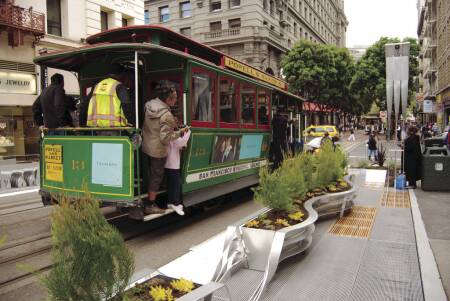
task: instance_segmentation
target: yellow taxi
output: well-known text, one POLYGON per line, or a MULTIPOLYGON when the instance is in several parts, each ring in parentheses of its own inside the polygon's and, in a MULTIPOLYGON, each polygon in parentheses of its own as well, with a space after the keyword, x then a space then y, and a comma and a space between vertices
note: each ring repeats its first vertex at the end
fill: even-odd
POLYGON ((303 135, 306 137, 323 137, 326 131, 327 132, 329 133, 329 137, 333 138, 334 137, 339 138, 339 133, 336 127, 332 125, 321 125, 315 126, 313 125, 308 127, 304 130, 303 135))

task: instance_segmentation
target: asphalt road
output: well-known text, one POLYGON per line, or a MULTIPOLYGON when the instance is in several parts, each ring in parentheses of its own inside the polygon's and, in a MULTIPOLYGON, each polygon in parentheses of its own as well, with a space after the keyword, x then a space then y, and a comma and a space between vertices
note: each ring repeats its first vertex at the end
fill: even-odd
MULTIPOLYGON (((228 225, 248 215, 262 207, 252 201, 250 193, 246 192, 231 198, 224 198, 221 205, 207 210, 198 211, 189 216, 179 217, 174 214, 167 216, 162 219, 145 223, 120 220, 114 223, 127 239, 126 244, 135 255, 135 271, 147 268, 159 268, 187 252, 192 247, 225 230, 228 225)), ((45 300, 47 294, 35 277, 25 277, 26 272, 17 267, 17 264, 24 263, 34 267, 46 269, 51 263, 50 251, 48 248, 30 257, 25 257, 10 261, 6 260, 7 256, 11 256, 11 251, 7 249, 4 255, 6 263, 0 265, 0 280, 3 278, 7 279, 12 275, 18 280, 8 285, 0 286, 0 301, 45 300)), ((20 236, 20 239, 38 235, 34 229, 40 229, 47 236, 49 232, 49 212, 41 213, 45 208, 38 208, 27 212, 8 214, 10 223, 4 227, 9 227, 9 239, 20 236), (26 216, 35 214, 41 212, 33 221, 26 221, 26 216)), ((25 247, 34 247, 35 242, 30 243, 25 247)), ((19 250, 22 245, 18 245, 19 250)), ((0 256, 2 251, 0 247, 0 256)))

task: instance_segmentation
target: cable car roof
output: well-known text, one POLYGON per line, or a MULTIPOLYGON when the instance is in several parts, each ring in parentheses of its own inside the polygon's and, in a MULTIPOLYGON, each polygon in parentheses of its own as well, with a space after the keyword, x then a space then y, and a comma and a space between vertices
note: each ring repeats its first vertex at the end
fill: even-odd
MULTIPOLYGON (((102 61, 104 65, 112 65, 117 57, 124 56, 134 57, 134 51, 144 54, 149 54, 153 51, 163 52, 169 54, 199 62, 212 67, 219 68, 210 62, 190 54, 173 49, 153 44, 145 43, 99 43, 78 48, 42 54, 34 59, 34 63, 38 65, 43 65, 47 67, 75 72, 79 72, 85 64, 97 61, 102 61)), ((305 100, 304 99, 287 91, 254 78, 239 74, 231 70, 226 70, 242 77, 246 77, 254 81, 267 88, 270 88, 301 101, 305 100)))

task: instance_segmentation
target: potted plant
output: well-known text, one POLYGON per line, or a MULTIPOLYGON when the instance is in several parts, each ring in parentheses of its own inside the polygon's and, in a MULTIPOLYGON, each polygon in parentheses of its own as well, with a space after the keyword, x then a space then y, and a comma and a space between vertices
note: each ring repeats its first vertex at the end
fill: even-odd
POLYGON ((267 207, 252 216, 245 222, 228 227, 225 240, 222 259, 218 265, 214 280, 221 281, 227 278, 243 261, 249 269, 264 272, 264 278, 256 289, 252 298, 256 300, 260 295, 275 273, 279 262, 289 257, 302 252, 308 248, 312 241, 312 234, 315 228, 314 224, 322 212, 324 215, 335 214, 351 207, 351 200, 354 189, 352 184, 342 179, 347 163, 346 157, 341 151, 326 143, 317 154, 304 153, 293 157, 286 158, 281 167, 270 174, 268 167, 263 167, 260 171, 260 185, 254 189, 256 201, 261 203, 267 207))

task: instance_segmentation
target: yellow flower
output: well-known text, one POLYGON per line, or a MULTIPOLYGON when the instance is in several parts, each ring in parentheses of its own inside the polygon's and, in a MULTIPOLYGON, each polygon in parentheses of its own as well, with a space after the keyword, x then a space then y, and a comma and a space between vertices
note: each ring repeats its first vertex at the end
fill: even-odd
POLYGON ((293 213, 288 215, 289 218, 296 221, 300 221, 304 215, 304 213, 300 211, 293 213))
POLYGON ((245 223, 245 227, 252 228, 258 227, 259 225, 259 221, 257 220, 250 220, 252 221, 247 221, 249 222, 245 223))
POLYGON ((282 226, 286 227, 290 226, 289 222, 285 219, 277 219, 275 223, 282 226))
POLYGON ((171 281, 170 285, 176 290, 178 291, 187 293, 193 290, 194 286, 194 284, 192 281, 184 279, 185 278, 180 278, 179 280, 175 280, 171 281))
POLYGON ((149 292, 154 301, 168 301, 166 295, 166 291, 162 286, 158 285, 159 286, 155 286, 151 287, 150 292, 149 292))
POLYGON ((172 293, 172 289, 168 288, 167 288, 165 292, 166 293, 166 297, 167 301, 174 301, 175 299, 175 298, 172 293))

